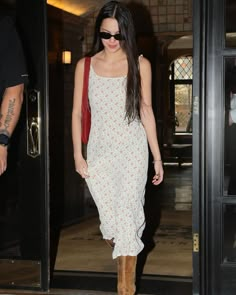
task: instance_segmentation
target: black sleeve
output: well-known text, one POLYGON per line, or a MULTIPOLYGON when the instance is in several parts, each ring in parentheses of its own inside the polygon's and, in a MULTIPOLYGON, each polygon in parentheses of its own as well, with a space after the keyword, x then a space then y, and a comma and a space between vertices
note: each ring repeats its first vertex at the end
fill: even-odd
POLYGON ((24 55, 21 42, 12 20, 8 17, 6 17, 3 22, 4 22, 4 34, 6 38, 3 39, 5 51, 3 54, 3 64, 1 74, 3 75, 4 87, 5 88, 13 86, 24 83, 28 82, 28 76, 26 68, 24 55))

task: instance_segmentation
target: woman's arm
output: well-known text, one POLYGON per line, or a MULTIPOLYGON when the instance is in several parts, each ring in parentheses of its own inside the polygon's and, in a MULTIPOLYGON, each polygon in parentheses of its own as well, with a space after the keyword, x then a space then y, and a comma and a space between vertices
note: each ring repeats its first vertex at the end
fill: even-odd
POLYGON ((84 59, 79 60, 76 66, 74 80, 74 93, 73 98, 72 121, 72 137, 74 154, 75 166, 76 171, 84 178, 88 177, 87 166, 87 164, 83 156, 82 152, 81 129, 81 117, 82 95, 83 84, 84 66, 84 60, 86 59, 82 58, 84 59))
POLYGON ((144 127, 147 135, 147 139, 153 156, 154 163, 154 167, 156 175, 153 178, 153 184, 157 185, 161 183, 163 179, 164 172, 163 170, 160 151, 157 136, 156 125, 152 107, 152 89, 151 91, 152 76, 150 62, 146 58, 142 57, 140 59, 141 88, 142 86, 142 99, 140 109, 141 120, 144 127))

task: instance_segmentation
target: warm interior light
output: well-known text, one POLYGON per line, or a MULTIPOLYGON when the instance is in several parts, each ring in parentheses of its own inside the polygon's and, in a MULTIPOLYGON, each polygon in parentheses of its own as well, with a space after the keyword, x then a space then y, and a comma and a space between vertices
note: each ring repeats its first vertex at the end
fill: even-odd
POLYGON ((62 52, 62 63, 65 64, 71 64, 71 51, 66 51, 68 50, 62 52))
POLYGON ((75 15, 80 16, 84 14, 85 14, 88 9, 88 5, 85 6, 81 5, 80 1, 76 0, 47 0, 47 4, 51 5, 57 8, 62 9, 62 10, 75 15))

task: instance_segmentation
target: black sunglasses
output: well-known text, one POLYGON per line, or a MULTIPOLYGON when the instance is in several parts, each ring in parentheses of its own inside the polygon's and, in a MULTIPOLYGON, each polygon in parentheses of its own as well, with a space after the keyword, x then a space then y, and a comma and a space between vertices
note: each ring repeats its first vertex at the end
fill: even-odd
POLYGON ((100 38, 105 39, 111 39, 109 38, 114 37, 115 39, 121 41, 119 40, 123 40, 123 38, 121 34, 119 33, 118 33, 114 35, 111 34, 107 32, 101 32, 99 33, 100 37, 100 38))

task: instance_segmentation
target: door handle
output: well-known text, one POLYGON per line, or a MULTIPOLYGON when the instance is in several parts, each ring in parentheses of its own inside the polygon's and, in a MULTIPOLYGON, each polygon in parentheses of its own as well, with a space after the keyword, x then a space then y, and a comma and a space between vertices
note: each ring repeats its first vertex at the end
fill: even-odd
POLYGON ((27 153, 29 157, 35 158, 39 156, 40 154, 41 138, 40 134, 41 129, 41 125, 40 100, 40 92, 34 89, 28 92, 27 99, 27 153))
POLYGON ((34 117, 30 119, 29 126, 29 140, 30 144, 29 145, 30 149, 29 150, 29 154, 34 157, 39 155, 39 126, 37 118, 34 117))

